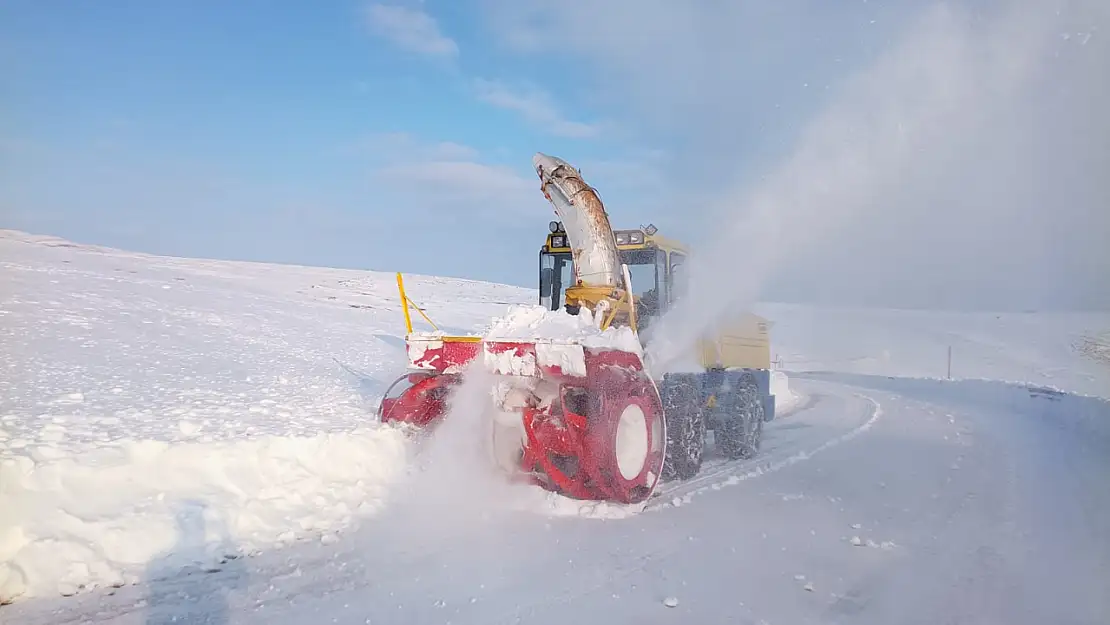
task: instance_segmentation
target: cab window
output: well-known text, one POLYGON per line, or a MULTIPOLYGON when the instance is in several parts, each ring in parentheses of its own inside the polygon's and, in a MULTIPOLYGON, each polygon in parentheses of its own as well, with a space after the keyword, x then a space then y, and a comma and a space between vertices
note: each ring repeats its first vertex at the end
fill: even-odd
POLYGON ((638 296, 642 296, 657 289, 657 267, 655 250, 647 249, 643 250, 621 250, 621 262, 628 265, 631 280, 633 293, 638 296))
POLYGON ((685 262, 686 258, 684 254, 673 251, 670 255, 670 274, 671 278, 670 282, 671 286, 670 300, 672 303, 678 300, 685 294, 687 285, 685 262))
MULTIPOLYGON (((621 250, 621 262, 628 266, 632 284, 632 293, 639 298, 646 313, 650 315, 658 315, 660 311, 660 298, 666 298, 667 294, 664 289, 664 281, 660 279, 667 266, 666 253, 657 249, 621 250)), ((540 253, 540 305, 550 310, 559 310, 565 302, 565 290, 572 285, 574 273, 572 256, 568 253, 540 253)))
POLYGON ((550 310, 557 310, 563 306, 566 289, 573 284, 573 267, 572 258, 569 253, 552 254, 540 252, 540 305, 550 310))

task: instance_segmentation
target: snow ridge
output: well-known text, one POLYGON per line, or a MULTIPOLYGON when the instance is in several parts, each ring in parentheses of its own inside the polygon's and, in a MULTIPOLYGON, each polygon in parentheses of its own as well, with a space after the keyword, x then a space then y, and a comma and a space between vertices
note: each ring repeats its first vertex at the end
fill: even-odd
MULTIPOLYGON (((393 274, 134 254, 5 231, 0 237, 0 389, 0 603, 135 582, 155 560, 165 568, 206 565, 224 558, 317 537, 327 540, 363 516, 377 513, 408 466, 411 453, 402 432, 373 422, 378 397, 404 366, 403 321, 393 274), (359 369, 357 385, 336 360, 359 369)), ((445 329, 466 332, 532 294, 526 288, 408 275, 406 288, 445 329)))
POLYGON ((173 444, 151 440, 126 440, 80 457, 32 458, 19 455, 0 462, 0 488, 4 501, 0 540, 0 599, 9 601, 21 595, 70 594, 87 589, 138 582, 148 562, 161 558, 164 564, 209 566, 228 556, 236 556, 344 527, 356 516, 375 513, 383 506, 388 486, 401 476, 408 453, 402 432, 389 428, 368 428, 351 432, 298 437, 265 436, 250 440, 173 444), (207 528, 192 553, 168 553, 182 539, 178 527, 184 514, 199 514, 207 528))

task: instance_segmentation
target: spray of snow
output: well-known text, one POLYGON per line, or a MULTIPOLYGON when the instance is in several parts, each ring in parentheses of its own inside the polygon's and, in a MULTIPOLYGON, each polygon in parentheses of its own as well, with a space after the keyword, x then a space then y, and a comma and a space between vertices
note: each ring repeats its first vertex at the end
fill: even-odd
POLYGON ((494 421, 493 391, 496 387, 496 378, 485 369, 484 363, 475 360, 463 373, 462 381, 453 391, 447 411, 439 425, 421 442, 413 471, 398 488, 398 498, 391 508, 390 515, 406 517, 406 527, 419 535, 434 535, 448 524, 453 532, 472 523, 484 524, 505 499, 509 486, 492 461, 490 444, 494 421), (437 513, 429 513, 433 506, 437 513))
POLYGON ((724 315, 753 306, 766 282, 786 259, 858 223, 870 211, 898 210, 880 202, 908 178, 947 159, 1000 105, 1017 98, 1050 54, 1045 54, 1058 39, 1061 18, 1055 2, 1020 2, 1008 4, 981 24, 972 13, 944 4, 929 8, 901 40, 851 80, 831 103, 803 132, 794 153, 754 189, 742 188, 723 194, 713 221, 714 235, 696 257, 691 258, 689 295, 662 322, 652 342, 653 359, 662 366, 683 356, 684 347, 724 315))

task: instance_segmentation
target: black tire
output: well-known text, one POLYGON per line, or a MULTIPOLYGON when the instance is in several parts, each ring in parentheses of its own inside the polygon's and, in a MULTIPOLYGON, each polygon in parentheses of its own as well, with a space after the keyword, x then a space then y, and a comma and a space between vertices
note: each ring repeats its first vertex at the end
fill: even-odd
POLYGON ((662 386, 661 391, 666 422, 667 438, 666 458, 662 470, 662 478, 668 480, 684 480, 694 477, 700 471, 706 439, 706 427, 702 406, 700 388, 693 376, 667 376, 662 386))
POLYGON ((759 387, 754 378, 746 374, 741 377, 738 386, 724 393, 723 406, 720 422, 714 432, 715 443, 718 450, 729 459, 750 459, 758 454, 761 444, 765 410, 759 387))

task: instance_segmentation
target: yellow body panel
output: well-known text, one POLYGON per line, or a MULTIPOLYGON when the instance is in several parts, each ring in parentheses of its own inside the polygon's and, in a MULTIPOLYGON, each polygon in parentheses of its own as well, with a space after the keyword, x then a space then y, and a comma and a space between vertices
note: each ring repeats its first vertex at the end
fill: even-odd
MULTIPOLYGON (((618 244, 617 248, 622 251, 627 250, 637 250, 651 248, 657 248, 665 250, 669 252, 677 252, 683 254, 689 254, 687 247, 676 241, 657 235, 645 235, 643 243, 627 244, 618 244)), ((561 236, 565 238, 566 234, 560 233, 558 234, 548 234, 546 239, 545 246, 549 252, 556 253, 562 252, 569 253, 573 250, 567 245, 556 247, 552 245, 552 236, 561 236)))
POLYGON ((719 324, 714 334, 699 341, 698 350, 700 365, 709 368, 741 368, 770 369, 771 364, 769 326, 768 320, 752 313, 747 313, 719 324))
POLYGON ((645 237, 645 245, 626 246, 630 248, 646 247, 651 245, 669 251, 678 252, 684 254, 690 254, 686 246, 676 241, 657 235, 649 235, 645 237))

